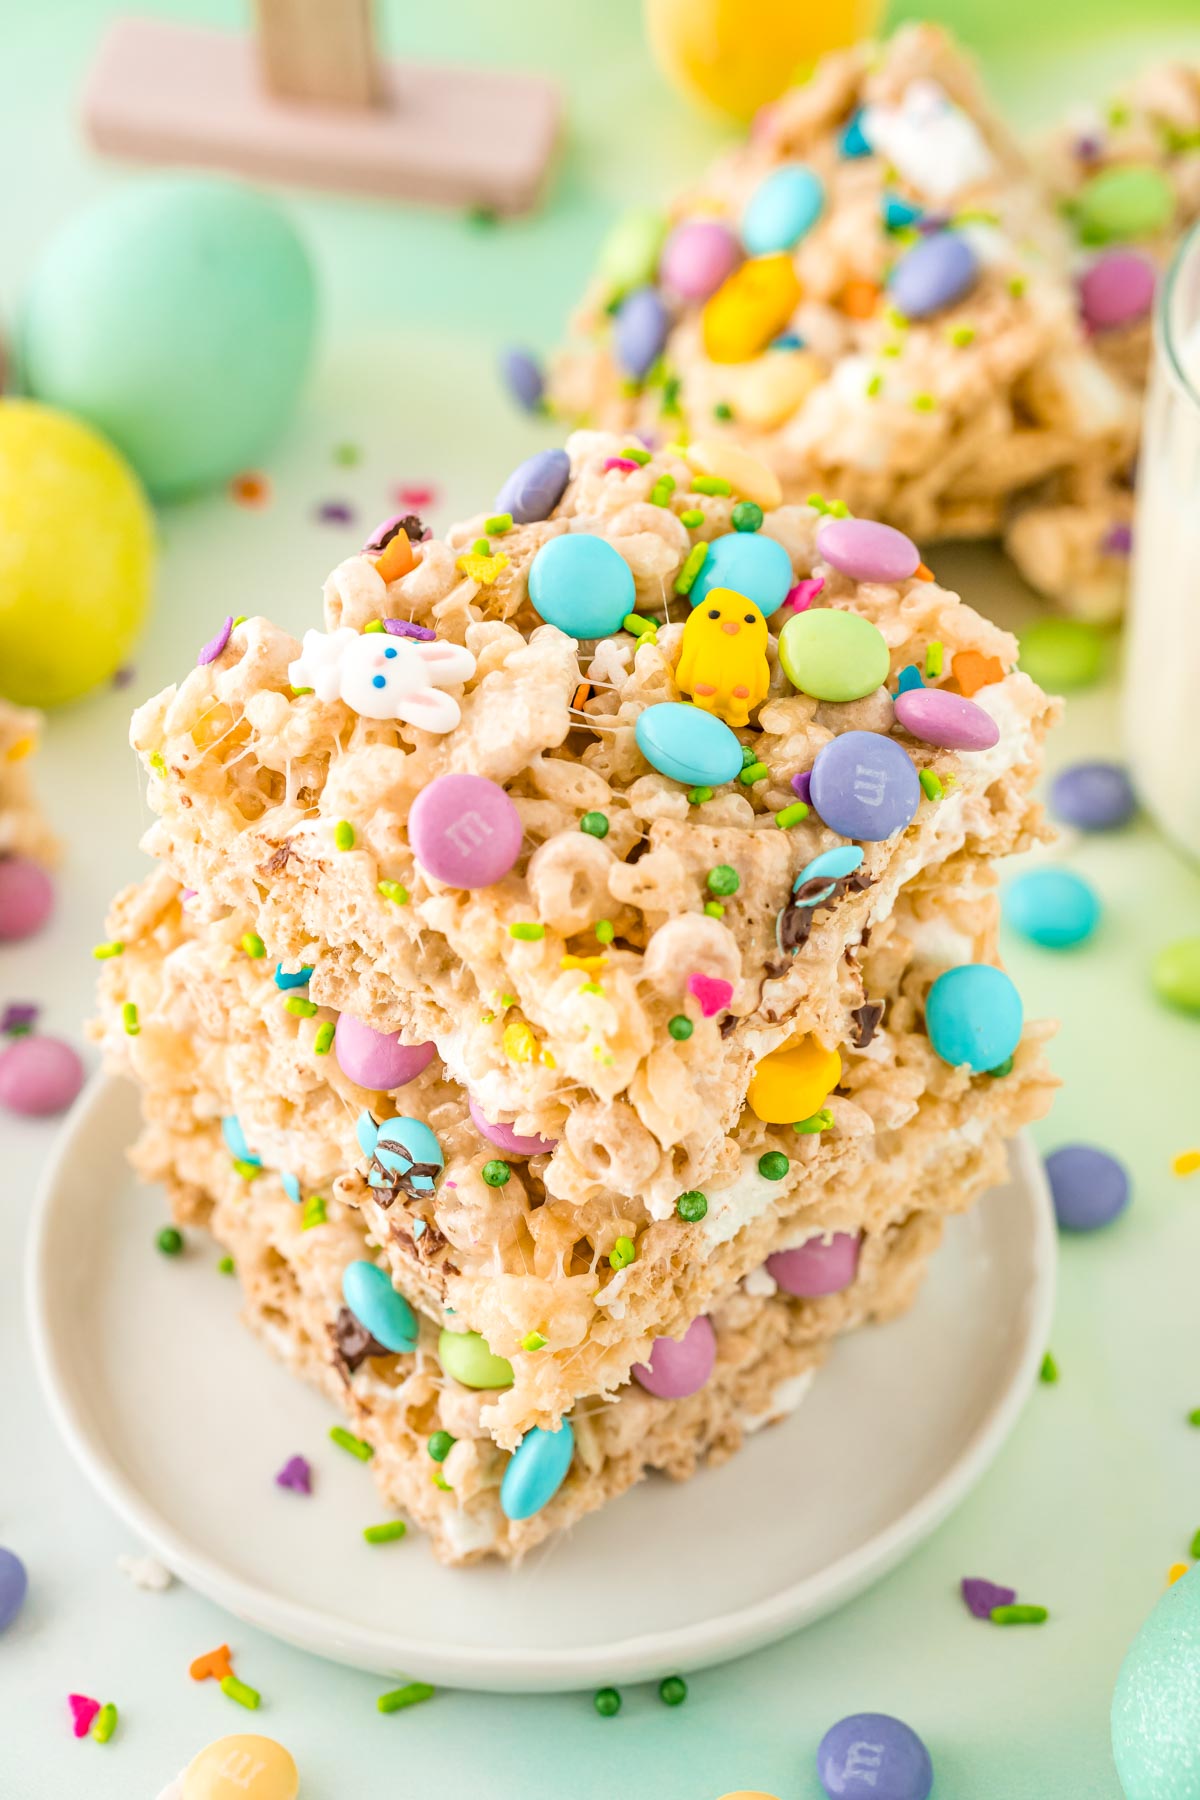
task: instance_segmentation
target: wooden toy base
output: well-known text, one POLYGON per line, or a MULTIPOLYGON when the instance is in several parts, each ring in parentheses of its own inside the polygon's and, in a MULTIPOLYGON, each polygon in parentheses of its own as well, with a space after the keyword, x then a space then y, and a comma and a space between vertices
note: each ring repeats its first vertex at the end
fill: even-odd
POLYGON ((82 96, 82 115, 87 138, 100 151, 134 159, 228 169, 259 178, 453 206, 476 206, 504 213, 525 211, 536 202, 555 145, 560 119, 559 94, 546 80, 517 72, 380 63, 381 102, 369 107, 340 107, 275 99, 264 89, 252 39, 157 21, 126 18, 116 22, 106 35, 82 96))

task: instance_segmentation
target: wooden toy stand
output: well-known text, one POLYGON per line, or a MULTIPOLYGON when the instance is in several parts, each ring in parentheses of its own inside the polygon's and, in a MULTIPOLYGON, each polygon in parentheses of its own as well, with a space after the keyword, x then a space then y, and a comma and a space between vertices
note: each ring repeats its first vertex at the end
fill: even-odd
POLYGON ((254 0, 256 32, 254 39, 151 19, 121 18, 108 30, 88 79, 81 106, 88 141, 103 152, 132 159, 228 169, 257 178, 506 213, 528 210, 540 194, 560 126, 559 96, 549 81, 515 71, 391 63, 377 57, 370 0, 254 0))

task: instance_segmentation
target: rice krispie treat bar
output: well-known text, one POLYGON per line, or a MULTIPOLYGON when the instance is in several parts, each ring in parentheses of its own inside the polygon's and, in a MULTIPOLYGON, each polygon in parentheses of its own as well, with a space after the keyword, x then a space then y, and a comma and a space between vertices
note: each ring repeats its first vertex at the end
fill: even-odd
POLYGON ((42 721, 40 714, 0 699, 0 857, 21 856, 47 866, 57 861, 57 845, 36 801, 30 776, 31 758, 36 749, 42 721))
MULTIPOLYGON (((1021 150, 984 99, 973 70, 937 27, 909 25, 882 46, 866 44, 824 58, 809 79, 760 113, 748 142, 727 153, 657 222, 645 215, 606 246, 600 271, 572 325, 579 342, 553 362, 546 399, 565 418, 719 446, 734 438, 769 465, 790 503, 817 489, 921 539, 1002 535, 1015 497, 1067 472, 1078 482, 1102 485, 1125 471, 1134 450, 1138 396, 1121 371, 1098 357, 1081 324, 1070 274, 1069 238, 1021 150)), ((1043 569, 1026 557, 1028 572, 1044 587, 1043 569)))

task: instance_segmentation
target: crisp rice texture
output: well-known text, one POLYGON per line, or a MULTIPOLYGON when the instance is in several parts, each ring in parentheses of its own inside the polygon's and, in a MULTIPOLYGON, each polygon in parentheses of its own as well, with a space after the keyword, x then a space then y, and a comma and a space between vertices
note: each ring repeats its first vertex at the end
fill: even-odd
POLYGON ((31 759, 36 750, 42 722, 40 714, 30 709, 20 708, 0 699, 0 856, 19 854, 49 866, 57 861, 58 848, 56 840, 45 820, 36 799, 31 778, 31 759))

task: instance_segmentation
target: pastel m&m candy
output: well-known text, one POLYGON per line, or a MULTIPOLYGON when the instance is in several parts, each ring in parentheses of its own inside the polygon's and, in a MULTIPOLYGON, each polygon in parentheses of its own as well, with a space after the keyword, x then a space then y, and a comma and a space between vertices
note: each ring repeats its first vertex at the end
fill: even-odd
POLYGON ((250 1734, 239 1734, 220 1739, 210 1744, 193 1759, 182 1777, 181 1800, 295 1800, 299 1792, 299 1771, 289 1752, 274 1739, 250 1734))
POLYGON ((511 1458, 501 1484, 501 1508, 508 1519, 518 1521, 534 1516, 552 1500, 566 1478, 574 1453, 574 1435, 569 1419, 564 1418, 554 1433, 537 1426, 527 1432, 511 1458))
POLYGON ((23 1607, 28 1587, 28 1578, 23 1562, 15 1553, 6 1548, 0 1547, 0 1633, 13 1623, 23 1607))
POLYGON ((1080 310, 1085 323, 1094 331, 1110 330, 1136 322, 1148 314, 1153 304, 1157 275, 1154 264, 1145 256, 1135 251, 1116 249, 1101 253, 1079 281, 1080 310))
POLYGON ((460 1333, 444 1329, 440 1332, 438 1344, 438 1359, 446 1374, 470 1389, 503 1389, 512 1385, 513 1373, 511 1364, 504 1358, 493 1353, 483 1337, 477 1332, 460 1333))
POLYGON ((688 445, 684 453, 690 468, 699 474, 726 480, 735 496, 755 503, 765 510, 771 510, 782 504, 782 489, 778 476, 762 461, 736 445, 719 440, 697 439, 688 445))
POLYGON ((843 1291, 853 1283, 857 1272, 861 1240, 857 1234, 834 1232, 828 1240, 818 1237, 793 1248, 772 1254, 766 1261, 767 1272, 784 1292, 794 1297, 815 1298, 843 1291))
POLYGON ((54 906, 54 888, 50 876, 39 864, 23 855, 0 855, 0 942, 13 942, 32 935, 46 922, 54 906))
POLYGON ((387 1349, 395 1353, 410 1352, 416 1347, 418 1336, 417 1320, 409 1303, 394 1287, 387 1273, 374 1262, 359 1260, 347 1265, 342 1275, 342 1296, 349 1310, 370 1335, 387 1349))
POLYGON ((363 1087, 379 1092, 393 1091, 411 1081, 429 1065, 435 1053, 435 1045, 431 1042, 414 1045, 402 1044, 399 1033, 380 1033, 347 1013, 339 1015, 335 1031, 333 1049, 338 1065, 347 1078, 363 1087))
POLYGON ((1049 797, 1050 809, 1063 822, 1084 831, 1104 831, 1121 827, 1133 817, 1137 804, 1131 780, 1126 769, 1120 764, 1102 761, 1077 763, 1064 769, 1052 780, 1049 797))
POLYGON ((76 1098, 84 1082, 84 1066, 76 1051, 62 1040, 50 1036, 26 1035, 15 1039, 0 1054, 0 1108, 28 1117, 49 1116, 65 1110, 76 1098))
POLYGON ((1064 949, 1083 943, 1093 935, 1100 918, 1100 902, 1093 888, 1083 877, 1068 869, 1049 867, 1033 870, 1015 879, 1003 895, 1003 912, 1006 922, 1023 936, 1045 948, 1064 949))
POLYGON ((669 314, 657 290, 651 286, 642 286, 631 291, 622 302, 614 320, 613 343, 618 363, 627 374, 640 381, 648 374, 665 347, 670 324, 669 314))
POLYGON ((538 1135, 523 1135, 515 1132, 511 1125, 489 1120, 473 1096, 468 1096, 468 1107, 470 1116, 480 1134, 496 1147, 511 1155, 530 1156, 549 1153, 556 1147, 557 1141, 538 1135))
POLYGON ((696 1393, 706 1384, 715 1366, 717 1351, 716 1335, 709 1317, 702 1315, 693 1320, 681 1338, 660 1337, 655 1340, 648 1363, 633 1365, 632 1376, 648 1393, 663 1399, 680 1399, 696 1393))
POLYGON ((807 165, 796 163, 778 167, 762 181, 751 197, 742 217, 742 239, 748 254, 755 256, 789 250, 810 231, 822 212, 824 204, 824 188, 820 177, 807 165))
POLYGON ((1082 186, 1071 206, 1081 241, 1096 245, 1154 236, 1169 227, 1175 212, 1174 188, 1165 173, 1151 164, 1119 163, 1097 172, 1082 186))
POLYGON ((816 545, 819 556, 855 581, 893 584, 912 578, 920 565, 920 556, 916 546, 905 534, 890 526, 869 519, 826 517, 817 529, 816 545))
POLYGON ((718 786, 735 779, 743 767, 742 746, 731 728, 713 714, 679 702, 659 702, 646 707, 636 720, 635 739, 643 756, 658 771, 689 786, 709 785, 718 786))
POLYGON ((373 1157, 382 1168, 372 1167, 368 1179, 372 1187, 383 1188, 389 1185, 388 1175, 404 1177, 416 1193, 433 1192, 435 1173, 444 1166, 444 1155, 436 1135, 422 1120, 398 1115, 375 1128, 368 1113, 360 1117, 357 1135, 368 1155, 373 1157))
POLYGON ((545 379, 541 367, 530 353, 518 347, 510 347, 501 354, 499 368, 504 384, 519 406, 530 413, 536 411, 544 395, 545 379))
POLYGON ((1103 665, 1105 640, 1096 627, 1085 620, 1045 616, 1036 620, 1019 633, 1019 667, 1049 693, 1064 692, 1089 685, 1098 679, 1103 665))
POLYGON ((791 1123, 809 1118, 819 1110, 840 1079, 842 1064, 838 1050, 826 1050, 811 1033, 764 1056, 756 1065, 747 1090, 747 1105, 763 1123, 778 1124, 791 1123))
POLYGON ((1074 1144, 1060 1147, 1045 1158, 1045 1166, 1059 1229, 1074 1232, 1085 1232, 1101 1228, 1113 1222, 1128 1206, 1130 1195, 1130 1178, 1124 1166, 1112 1155, 1092 1145, 1074 1144))
POLYGON ((817 1773, 825 1794, 832 1800, 920 1800, 928 1800, 933 1784, 933 1767, 927 1748, 914 1731, 900 1720, 887 1714, 865 1713, 845 1717, 827 1731, 817 1750, 817 1773))
POLYGON ((934 1053, 953 1067, 965 1065, 978 1074, 996 1068, 1015 1052, 1020 1040, 1024 1014, 1019 994, 1008 975, 990 964, 967 964, 946 971, 934 981, 926 1001, 926 1028, 934 1053))
POLYGON ((924 237, 896 263, 887 285, 891 302, 907 319, 922 320, 949 308, 971 291, 980 276, 978 260, 966 237, 947 231, 924 237))
POLYGON ((630 566, 608 540, 589 533, 570 532, 548 540, 537 550, 528 572, 529 598, 542 619, 577 639, 596 639, 616 632, 635 605, 635 584, 630 566))
POLYGON ((597 264, 598 272, 614 294, 618 296, 653 280, 666 232, 666 219, 662 213, 649 208, 634 208, 621 215, 610 229, 601 246, 597 264))
POLYGON ((759 353, 786 326, 801 296, 801 286, 789 256, 783 252, 751 259, 741 265, 705 303, 701 320, 704 350, 711 361, 719 363, 742 362, 759 353))
POLYGON ((560 448, 542 450, 528 458, 510 474, 497 495, 494 505, 497 514, 509 513, 515 524, 527 524, 548 518, 561 498, 570 478, 570 460, 566 451, 560 448))
POLYGON ((875 732, 851 731, 834 738, 821 749, 812 768, 810 787, 811 804, 825 824, 846 837, 868 842, 881 842, 907 827, 918 810, 921 792, 918 774, 910 756, 895 739, 875 732))
POLYGON ((887 644, 875 624, 860 615, 831 608, 811 608, 787 620, 779 635, 778 654, 785 673, 795 688, 819 700, 843 702, 864 698, 886 681, 891 664, 887 644))
POLYGON ((734 531, 710 541, 706 559, 691 589, 690 598, 693 607, 698 606, 713 589, 729 589, 753 601, 765 618, 777 611, 794 582, 791 559, 781 544, 760 532, 734 531))
POLYGON ((820 853, 801 870, 793 885, 793 894, 798 905, 810 907, 818 905, 831 894, 836 882, 854 872, 861 865, 865 854, 858 845, 839 845, 820 853), (821 884, 802 896, 801 891, 814 883, 821 884))
POLYGON ((896 697, 894 718, 910 735, 925 743, 956 750, 979 751, 993 747, 1000 739, 999 725, 978 703, 943 689, 912 685, 896 697))
POLYGON ((434 878, 456 888, 472 889, 495 884, 512 869, 520 856, 523 829, 517 809, 504 789, 486 777, 466 773, 439 775, 419 793, 409 812, 408 838, 419 865, 434 878))
POLYGON ((741 260, 741 248, 734 233, 720 220, 699 218, 684 221, 673 229, 664 246, 658 275, 664 286, 685 300, 703 301, 716 291, 741 260))
POLYGON ((1152 968, 1152 978, 1155 994, 1167 1004, 1186 1012, 1200 1012, 1200 936, 1179 940, 1163 948, 1155 957, 1152 968))

